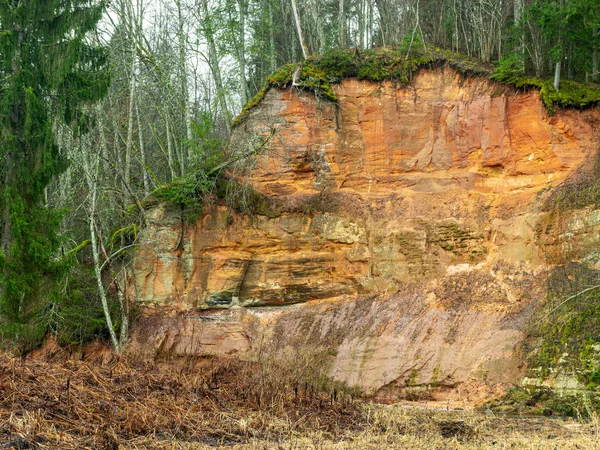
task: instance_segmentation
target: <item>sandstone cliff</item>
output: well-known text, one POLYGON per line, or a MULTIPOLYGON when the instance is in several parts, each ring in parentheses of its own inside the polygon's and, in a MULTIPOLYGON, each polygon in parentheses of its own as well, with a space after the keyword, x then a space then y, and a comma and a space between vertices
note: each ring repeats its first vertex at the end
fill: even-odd
POLYGON ((179 211, 161 203, 148 211, 149 225, 142 233, 130 283, 135 300, 146 307, 133 336, 134 345, 146 355, 251 354, 267 342, 277 346, 325 346, 331 350, 331 376, 382 396, 393 396, 406 386, 431 385, 447 388, 472 385, 492 390, 496 383, 515 383, 523 376, 524 365, 519 350, 530 311, 546 296, 546 278, 553 267, 576 259, 596 269, 600 256, 594 249, 600 242, 600 212, 586 208, 561 212, 546 207, 552 194, 595 162, 600 110, 560 110, 549 117, 536 91, 517 91, 479 77, 464 78, 448 67, 417 72, 409 87, 347 79, 334 86, 337 103, 294 89, 272 89, 232 134, 233 147, 239 151, 273 132, 266 149, 252 161, 251 182, 253 189, 278 206, 256 215, 241 214, 217 201, 206 206, 196 223, 182 228, 179 211))

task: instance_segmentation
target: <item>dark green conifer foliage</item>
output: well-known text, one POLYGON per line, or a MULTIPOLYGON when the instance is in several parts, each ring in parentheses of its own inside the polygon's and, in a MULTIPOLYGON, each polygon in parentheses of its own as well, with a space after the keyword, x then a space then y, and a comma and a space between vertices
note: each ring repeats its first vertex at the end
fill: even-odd
MULTIPOLYGON (((101 98, 108 87, 108 73, 105 68, 105 53, 103 48, 89 44, 90 32, 95 29, 105 7, 103 0, 0 0, 0 225, 1 229, 0 268, 0 322, 14 334, 20 336, 32 330, 31 325, 52 296, 58 293, 55 287, 66 267, 66 260, 59 255, 61 241, 58 234, 62 212, 48 208, 44 203, 44 190, 51 180, 67 168, 68 161, 60 152, 53 138, 53 123, 62 119, 73 127, 76 135, 85 131, 87 119, 84 113, 84 106, 101 98)), ((44 333, 38 327, 36 333, 44 333)))

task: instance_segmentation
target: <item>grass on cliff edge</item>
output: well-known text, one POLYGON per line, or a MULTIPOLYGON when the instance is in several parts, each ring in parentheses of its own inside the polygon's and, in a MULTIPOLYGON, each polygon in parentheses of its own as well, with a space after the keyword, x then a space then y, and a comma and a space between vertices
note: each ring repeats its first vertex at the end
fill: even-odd
POLYGON ((273 87, 284 88, 292 86, 295 71, 300 67, 300 72, 296 76, 297 87, 313 91, 318 96, 323 97, 333 102, 338 100, 331 86, 345 78, 354 77, 358 79, 378 82, 386 80, 394 81, 407 85, 418 70, 422 68, 431 68, 448 65, 464 76, 473 75, 488 77, 494 72, 492 66, 453 52, 419 45, 415 46, 408 52, 406 45, 394 47, 385 47, 367 50, 347 49, 331 50, 322 55, 312 55, 300 64, 286 64, 268 77, 262 89, 245 105, 240 114, 233 122, 234 127, 244 120, 251 109, 260 103, 269 89, 273 87))
POLYGON ((424 68, 432 68, 446 65, 454 69, 463 76, 479 76, 489 78, 518 89, 539 89, 543 103, 552 114, 555 107, 574 108, 584 108, 600 102, 600 86, 588 83, 581 83, 568 80, 562 80, 559 92, 554 90, 552 80, 525 76, 509 60, 508 64, 502 62, 496 67, 457 53, 420 44, 412 47, 409 52, 406 45, 365 50, 349 49, 341 49, 331 50, 321 55, 312 55, 300 64, 286 64, 268 77, 262 89, 247 103, 234 121, 233 126, 238 125, 244 121, 250 110, 260 103, 270 88, 286 88, 291 86, 297 69, 301 70, 296 76, 297 87, 313 91, 318 96, 334 102, 338 100, 331 85, 338 83, 344 78, 354 77, 360 80, 379 81, 390 80, 407 85, 418 70, 424 68))

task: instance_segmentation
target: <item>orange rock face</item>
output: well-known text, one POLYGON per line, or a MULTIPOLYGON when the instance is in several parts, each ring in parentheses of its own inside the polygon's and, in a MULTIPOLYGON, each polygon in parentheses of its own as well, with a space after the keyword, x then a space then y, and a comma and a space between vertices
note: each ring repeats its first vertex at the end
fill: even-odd
POLYGON ((274 132, 263 153, 252 161, 251 182, 254 189, 284 206, 266 215, 246 216, 217 203, 207 206, 196 224, 183 228, 176 212, 161 204, 147 213, 151 223, 143 232, 132 275, 131 289, 137 302, 156 308, 143 319, 159 325, 134 333, 134 342, 150 357, 159 348, 179 355, 253 352, 266 335, 280 346, 326 344, 332 348, 331 376, 385 397, 408 385, 431 384, 453 387, 474 379, 483 383, 516 382, 523 367, 517 349, 523 338, 523 323, 531 306, 546 296, 545 275, 554 265, 577 259, 596 266, 600 258, 588 249, 599 243, 600 215, 579 210, 559 217, 541 208, 551 192, 597 152, 599 110, 561 111, 549 118, 536 92, 516 92, 481 78, 463 79, 449 68, 418 73, 409 87, 347 79, 335 87, 339 101, 337 105, 300 90, 272 90, 232 134, 232 148, 241 153, 274 132), (178 319, 159 320, 168 311, 178 319))

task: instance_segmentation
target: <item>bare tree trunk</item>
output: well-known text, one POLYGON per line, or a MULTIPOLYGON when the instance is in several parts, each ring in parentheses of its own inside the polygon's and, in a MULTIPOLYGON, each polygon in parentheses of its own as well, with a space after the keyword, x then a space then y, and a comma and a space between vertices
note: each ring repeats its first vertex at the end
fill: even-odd
MULTIPOLYGON (((186 33, 181 0, 177 0, 176 5, 177 11, 179 51, 179 78, 181 89, 181 99, 182 117, 185 123, 186 131, 186 138, 189 143, 192 139, 192 122, 189 104, 189 95, 187 66, 186 53, 186 33)), ((185 157, 181 161, 181 172, 183 175, 186 171, 186 166, 185 157)), ((187 158, 190 159, 191 155, 191 146, 187 145, 188 151, 187 158)))
POLYGON ((140 116, 139 109, 137 103, 135 105, 135 111, 137 119, 138 129, 138 133, 140 153, 140 157, 142 164, 142 172, 144 191, 144 195, 148 196, 150 192, 150 185, 148 173, 148 167, 147 165, 145 148, 143 136, 142 124, 140 116))
POLYGON ((228 128, 230 126, 232 119, 231 114, 228 109, 223 82, 219 65, 218 54, 211 22, 209 12, 207 0, 201 0, 201 5, 203 12, 203 18, 205 23, 203 27, 203 31, 208 44, 209 54, 209 64, 215 83, 217 90, 217 96, 227 123, 228 128))
POLYGON ((358 46, 360 50, 364 49, 364 39, 366 14, 366 10, 365 1, 361 0, 359 2, 358 26, 358 46))
POLYGON ((127 341, 129 333, 129 310, 127 300, 120 289, 117 289, 117 295, 118 297, 122 315, 121 320, 120 335, 119 346, 121 350, 124 347, 127 341))
MULTIPOLYGON (((562 35, 561 30, 559 25, 559 30, 558 45, 561 51, 560 52, 555 66, 554 81, 553 85, 556 92, 560 91, 559 90, 561 74, 561 64, 563 56, 563 52, 562 35)), ((563 6, 561 1, 561 7, 563 6)))
POLYGON ((179 169, 180 167, 179 173, 182 177, 186 172, 185 166, 186 168, 185 159, 185 155, 182 143, 174 139, 175 151, 175 152, 179 159, 179 169))
POLYGON ((406 6, 401 6, 397 0, 375 0, 374 3, 379 14, 381 32, 382 46, 398 44, 402 38, 405 30, 404 23, 406 15, 406 6))
POLYGON ((338 28, 338 44, 340 48, 346 48, 347 44, 346 39, 346 16, 344 8, 345 4, 345 0, 339 0, 338 28))
POLYGON ((522 28, 520 24, 521 19, 523 11, 523 0, 514 0, 513 6, 513 10, 514 20, 515 26, 518 26, 519 32, 518 42, 519 42, 517 51, 523 56, 524 50, 525 52, 524 45, 524 38, 522 28))
POLYGON ((314 0, 312 3, 313 19, 316 26, 317 36, 317 44, 314 48, 318 48, 318 52, 323 53, 326 47, 326 35, 324 27, 324 18, 321 9, 319 0, 314 0))
POLYGON ((298 35, 299 40, 302 50, 304 59, 308 58, 309 52, 307 47, 305 41, 304 35, 302 29, 300 17, 298 13, 297 7, 296 0, 291 0, 291 3, 294 17, 298 35))
POLYGON ((419 0, 417 0, 416 5, 416 13, 414 29, 413 29, 410 42, 405 59, 408 59, 412 45, 413 45, 415 34, 417 30, 420 26, 419 19, 419 0))
POLYGON ((171 177, 171 181, 177 177, 177 174, 175 170, 174 163, 174 159, 171 139, 170 122, 168 117, 165 117, 166 133, 167 145, 167 149, 168 163, 170 171, 171 177))
POLYGON ((598 82, 600 73, 600 30, 597 29, 593 34, 592 62, 591 79, 592 82, 598 82))
POLYGON ((275 43, 275 39, 273 13, 273 7, 271 1, 269 1, 268 6, 269 28, 269 56, 270 70, 272 74, 277 68, 277 59, 275 43))
POLYGON ((83 156, 84 160, 84 165, 85 177, 88 185, 90 202, 89 209, 89 229, 95 276, 108 330, 114 348, 117 353, 120 353, 121 347, 116 335, 110 312, 108 301, 102 281, 101 267, 98 249, 98 244, 96 230, 95 216, 97 192, 97 181, 99 161, 99 155, 92 152, 88 149, 85 149, 87 154, 83 156), (89 158, 93 158, 93 162, 89 162, 89 158))
POLYGON ((374 20, 374 16, 375 12, 373 7, 370 2, 366 2, 366 5, 368 5, 368 11, 369 15, 366 28, 367 30, 366 40, 365 44, 365 48, 370 48, 373 44, 373 34, 374 20))
MULTIPOLYGON (((128 121, 128 126, 126 142, 124 176, 125 183, 128 187, 130 185, 131 163, 131 156, 133 144, 134 113, 135 91, 136 84, 135 75, 135 53, 133 53, 132 58, 130 85, 129 94, 128 121)), ((124 188, 124 198, 128 201, 129 196, 124 188)))
POLYGON ((453 44, 453 50, 456 52, 460 51, 459 50, 459 31, 458 24, 459 18, 459 12, 457 6, 457 0, 454 0, 454 22, 453 41, 452 46, 453 44))
POLYGON ((244 105, 249 101, 249 91, 246 76, 246 68, 245 41, 246 43, 245 34, 245 25, 248 7, 248 3, 247 0, 237 0, 240 26, 240 41, 238 45, 238 59, 240 83, 240 91, 242 103, 244 105))
POLYGON ((596 39, 596 43, 594 47, 592 58, 592 81, 597 82, 599 78, 600 72, 600 65, 599 61, 600 57, 600 53, 598 41, 598 36, 596 39))
POLYGON ((555 69, 554 81, 553 85, 555 90, 558 92, 559 90, 561 71, 561 62, 560 60, 556 62, 555 69))

